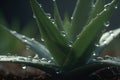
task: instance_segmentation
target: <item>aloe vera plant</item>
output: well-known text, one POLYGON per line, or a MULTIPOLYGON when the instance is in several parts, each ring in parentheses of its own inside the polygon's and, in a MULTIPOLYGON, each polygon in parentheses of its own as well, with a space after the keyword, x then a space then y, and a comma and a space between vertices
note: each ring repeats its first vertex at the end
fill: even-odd
POLYGON ((41 35, 41 39, 43 42, 42 44, 39 42, 33 39, 27 37, 18 33, 7 28, 2 25, 0 25, 3 28, 18 39, 27 45, 28 45, 31 50, 35 51, 39 58, 30 57, 12 56, 6 56, 4 55, 0 56, 0 61, 3 62, 10 62, 23 64, 41 69, 51 74, 52 75, 50 79, 63 80, 67 79, 72 80, 74 79, 74 77, 81 79, 85 79, 94 80, 98 79, 100 80, 109 79, 113 76, 104 77, 100 74, 98 74, 102 72, 96 70, 103 68, 104 69, 110 70, 113 75, 116 76, 120 76, 119 73, 112 71, 111 70, 114 66, 116 70, 119 70, 120 62, 119 64, 120 59, 117 57, 112 57, 108 56, 100 57, 99 56, 104 49, 117 39, 119 39, 118 37, 120 34, 120 30, 119 28, 114 30, 109 31, 103 34, 102 35, 102 31, 106 26, 107 28, 108 24, 106 24, 109 20, 111 16, 112 12, 115 8, 117 4, 118 0, 113 0, 109 3, 105 4, 105 0, 97 0, 95 1, 91 0, 85 1, 87 0, 78 0, 75 9, 71 18, 71 19, 67 16, 65 17, 63 21, 62 20, 60 16, 58 8, 55 0, 53 0, 54 6, 54 21, 46 15, 41 6, 36 0, 30 0, 30 2, 34 16, 40 30, 41 35), (96 72, 94 74, 94 71, 98 71, 96 72))

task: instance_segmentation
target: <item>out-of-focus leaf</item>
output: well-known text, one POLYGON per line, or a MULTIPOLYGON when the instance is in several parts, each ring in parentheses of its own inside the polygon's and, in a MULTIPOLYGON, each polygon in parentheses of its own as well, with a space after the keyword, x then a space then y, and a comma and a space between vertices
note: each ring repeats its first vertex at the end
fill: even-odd
POLYGON ((30 0, 32 9, 35 16, 36 16, 36 20, 38 24, 42 37, 43 40, 44 38, 44 41, 47 47, 51 53, 53 57, 59 65, 63 65, 64 62, 66 58, 69 51, 69 41, 65 38, 67 37, 62 36, 62 35, 58 29, 56 27, 51 21, 45 14, 41 7, 39 5, 36 1, 37 0, 30 0))
MULTIPOLYGON (((92 48, 88 46, 91 45, 91 42, 95 40, 97 40, 95 39, 99 37, 95 37, 103 30, 104 26, 102 25, 106 22, 107 22, 111 15, 113 10, 114 10, 115 5, 117 4, 117 0, 113 0, 111 3, 107 4, 104 10, 98 14, 95 18, 90 21, 88 25, 87 24, 79 35, 77 39, 73 45, 73 48, 72 46, 71 51, 66 62, 68 64, 73 64, 77 63, 82 65, 86 63, 92 54, 92 52, 86 53, 85 52, 87 48, 92 48), (82 64, 78 62, 82 61, 82 64), (72 60, 71 58, 72 55, 72 60)), ((92 44, 94 45, 96 44, 94 43, 92 44)))
POLYGON ((30 49, 36 52, 39 56, 39 57, 44 58, 48 58, 46 59, 51 60, 52 57, 46 47, 35 40, 33 39, 35 38, 29 38, 25 36, 20 34, 15 31, 10 30, 5 27, 1 25, 0 26, 2 27, 11 34, 24 43, 28 46, 29 46, 30 49))
POLYGON ((64 31, 63 26, 63 25, 59 12, 56 2, 57 1, 53 1, 54 3, 54 19, 55 23, 57 26, 57 27, 60 31, 64 31))
POLYGON ((78 1, 75 8, 73 15, 71 19, 72 22, 71 23, 72 27, 71 25, 71 35, 74 42, 75 40, 76 39, 78 35, 81 31, 87 22, 89 15, 92 5, 90 4, 92 4, 92 0, 78 0, 78 1))
POLYGON ((0 58, 0 62, 9 62, 16 63, 23 64, 27 66, 31 66, 34 67, 45 70, 47 72, 54 71, 55 72, 57 70, 58 66, 57 66, 53 63, 49 61, 47 61, 37 58, 38 59, 30 57, 28 56, 29 57, 15 56, 11 56, 1 55, 0 58))
POLYGON ((97 0, 95 4, 93 4, 93 8, 90 14, 88 21, 88 23, 94 18, 98 15, 96 14, 98 14, 104 9, 105 1, 103 0, 97 0))
POLYGON ((115 41, 118 45, 120 42, 119 43, 120 37, 119 39, 120 35, 120 28, 117 29, 108 31, 109 32, 104 33, 100 39, 97 47, 95 51, 94 52, 96 55, 97 56, 104 50, 106 49, 104 48, 108 48, 107 47, 112 45, 110 44, 115 44, 115 41))
POLYGON ((66 13, 64 17, 64 19, 63 24, 66 35, 69 39, 71 39, 70 32, 71 23, 69 17, 67 13, 66 13))

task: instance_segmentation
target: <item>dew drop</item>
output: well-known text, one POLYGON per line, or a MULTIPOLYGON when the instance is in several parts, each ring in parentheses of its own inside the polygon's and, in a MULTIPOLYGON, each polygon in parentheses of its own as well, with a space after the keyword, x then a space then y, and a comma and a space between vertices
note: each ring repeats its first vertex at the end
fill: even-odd
POLYGON ((34 41, 35 39, 36 38, 31 38, 31 41, 34 41))
POLYGON ((56 72, 56 74, 59 74, 61 72, 56 72))
POLYGON ((18 60, 22 61, 26 61, 25 60, 24 58, 18 58, 18 60))
POLYGON ((43 61, 47 61, 47 59, 45 58, 40 59, 43 61))
POLYGON ((9 31, 13 34, 18 33, 15 31, 9 31))
POLYGON ((46 13, 46 16, 50 19, 51 18, 51 14, 50 13, 46 13))
POLYGON ((24 66, 21 68, 25 70, 27 67, 28 66, 24 66))
POLYGON ((57 0, 53 0, 53 2, 55 1, 57 0))
POLYGON ((74 17, 71 17, 71 21, 73 18, 74 17))
POLYGON ((61 31, 61 34, 65 37, 66 36, 66 32, 65 31, 61 31))
POLYGON ((39 56, 37 54, 33 57, 36 59, 39 59, 39 56))
POLYGON ((24 40, 24 42, 27 42, 27 40, 24 40))
POLYGON ((108 21, 103 24, 107 27, 111 26, 110 25, 110 22, 108 21))
POLYGON ((96 48, 97 47, 101 46, 99 44, 95 44, 96 48))
POLYGON ((96 56, 96 53, 93 53, 93 56, 96 56))
POLYGON ((28 56, 27 59, 27 61, 32 61, 32 57, 30 56, 28 56))
POLYGON ((36 18, 35 14, 33 14, 33 18, 36 18))
POLYGON ((53 61, 49 60, 48 59, 48 63, 51 63, 53 61))
POLYGON ((118 9, 118 5, 114 5, 116 6, 113 8, 118 9))
POLYGON ((39 3, 40 9, 42 7, 41 3, 40 5, 39 3))
POLYGON ((51 56, 51 60, 54 60, 53 56, 52 58, 51 56))
POLYGON ((67 46, 72 47, 72 45, 70 44, 67 46))
POLYGON ((98 62, 99 61, 103 60, 103 58, 101 57, 97 57, 98 62))
POLYGON ((44 42, 44 39, 42 37, 41 40, 42 41, 44 42))

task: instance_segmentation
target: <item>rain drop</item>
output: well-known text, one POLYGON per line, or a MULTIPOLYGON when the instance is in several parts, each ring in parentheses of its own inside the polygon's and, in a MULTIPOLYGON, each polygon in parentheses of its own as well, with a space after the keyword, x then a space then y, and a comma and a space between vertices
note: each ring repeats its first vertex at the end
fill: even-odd
POLYGON ((24 42, 27 42, 27 40, 24 40, 24 42))
POLYGON ((74 17, 71 17, 71 21, 73 18, 74 17))
POLYGON ((23 35, 22 38, 25 38, 25 35, 23 35))
POLYGON ((42 39, 41 37, 41 41, 44 41, 43 37, 42 39))
POLYGON ((30 56, 28 56, 27 59, 28 61, 32 61, 32 57, 30 56))
POLYGON ((51 14, 50 13, 46 13, 46 16, 50 19, 51 18, 51 14))
POLYGON ((23 58, 17 58, 21 61, 25 61, 25 59, 23 58))
POLYGON ((34 41, 35 39, 36 38, 31 38, 31 41, 34 41))
POLYGON ((53 56, 52 58, 51 56, 51 60, 54 60, 53 56))
POLYGON ((67 46, 72 47, 72 45, 70 44, 67 46))
POLYGON ((96 48, 97 47, 101 46, 99 44, 95 44, 96 48))
POLYGON ((13 34, 15 34, 17 32, 15 31, 9 31, 13 34))
POLYGON ((108 55, 105 55, 104 59, 112 59, 112 57, 108 55))
POLYGON ((40 9, 42 7, 41 3, 40 5, 39 3, 40 9))
POLYGON ((48 59, 48 63, 51 63, 53 61, 49 60, 48 59))
POLYGON ((28 66, 24 66, 21 68, 25 70, 27 67, 28 66))
POLYGON ((61 33, 65 38, 66 34, 65 31, 61 31, 61 33))
POLYGON ((47 59, 45 58, 40 59, 43 61, 47 61, 47 59))
POLYGON ((97 57, 98 62, 99 61, 103 60, 103 58, 101 57, 97 57))
POLYGON ((118 5, 114 5, 116 6, 113 8, 118 9, 118 5))
POLYGON ((93 53, 93 56, 96 56, 96 53, 93 53))
POLYGON ((103 24, 107 27, 111 26, 110 25, 110 22, 108 21, 103 24))
POLYGON ((35 14, 33 14, 33 18, 36 18, 35 14))

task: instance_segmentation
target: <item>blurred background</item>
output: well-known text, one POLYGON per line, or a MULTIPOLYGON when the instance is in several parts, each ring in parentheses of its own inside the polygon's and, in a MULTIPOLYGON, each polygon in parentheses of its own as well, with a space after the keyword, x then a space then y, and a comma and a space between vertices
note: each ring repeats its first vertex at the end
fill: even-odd
MULTIPOLYGON (((37 27, 36 26, 35 19, 34 21, 33 16, 29 0, 0 0, 0 24, 2 24, 10 28, 11 29, 16 31, 27 36, 32 37, 30 38, 34 37, 34 38, 39 41, 40 39, 40 35, 37 27)), ((30 53, 35 53, 30 51, 31 50, 26 51, 26 46, 24 45, 18 40, 9 34, 5 31, 1 29, 0 30, 0 54, 4 54, 9 52, 14 54, 18 53, 18 55, 24 55, 22 54, 26 53, 26 55, 30 53)), ((68 13, 69 16, 72 16, 72 13, 77 0, 57 0, 58 7, 60 12, 60 14, 63 20, 63 18, 65 13, 68 13)), ((120 25, 120 0, 117 6, 119 7, 115 10, 114 11, 110 21, 110 27, 108 28, 109 30, 112 29, 118 28, 120 25)), ((52 0, 38 0, 38 1, 42 6, 46 13, 54 14, 53 13, 53 5, 52 0)), ((106 4, 108 2, 110 2, 110 0, 106 0, 106 4)), ((52 15, 51 15, 52 17, 54 16, 52 15)))

